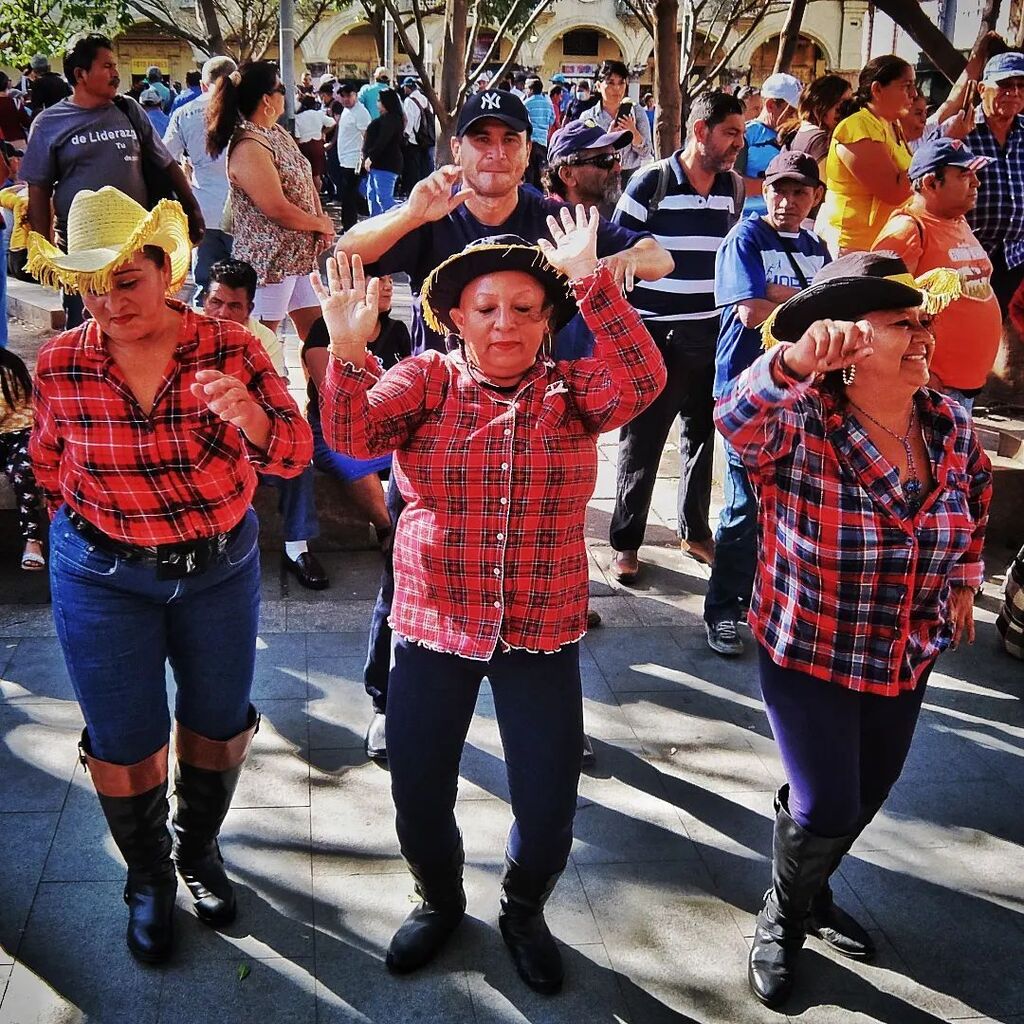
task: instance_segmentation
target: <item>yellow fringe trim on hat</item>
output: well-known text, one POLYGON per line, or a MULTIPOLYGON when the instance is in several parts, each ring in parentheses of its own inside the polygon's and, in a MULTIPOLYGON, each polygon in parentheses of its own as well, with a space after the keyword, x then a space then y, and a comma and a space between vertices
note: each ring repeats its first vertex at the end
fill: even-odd
POLYGON ((539 248, 531 245, 499 244, 481 244, 468 246, 463 250, 448 257, 432 270, 421 286, 421 312, 426 323, 434 332, 443 335, 449 332, 448 326, 442 323, 430 300, 430 294, 440 272, 447 267, 463 258, 468 258, 482 252, 500 250, 507 252, 526 249, 534 250, 536 254, 533 261, 534 266, 545 267, 564 280, 567 294, 570 294, 568 282, 560 272, 550 265, 539 248))
MULTIPOLYGON (((29 233, 26 269, 44 286, 69 292, 103 294, 112 290, 114 274, 132 260, 164 227, 166 218, 184 218, 183 210, 177 201, 162 199, 148 214, 122 244, 120 255, 105 266, 95 271, 84 271, 61 267, 53 261, 68 256, 36 231, 29 233)), ((190 259, 182 260, 182 267, 174 274, 173 254, 165 249, 171 264, 172 274, 167 293, 176 293, 186 281, 190 267, 190 259)), ((188 242, 187 220, 184 238, 188 242)))
POLYGON ((11 251, 19 251, 27 248, 30 228, 27 218, 28 204, 28 196, 17 185, 0 190, 0 207, 11 210, 14 217, 14 222, 8 246, 11 251))
MULTIPOLYGON (((953 302, 963 295, 961 278, 957 272, 948 268, 936 268, 915 278, 911 273, 889 276, 884 279, 902 284, 922 292, 923 298, 921 308, 932 317, 942 312, 953 302)), ((781 342, 773 333, 773 327, 776 319, 785 304, 783 303, 775 308, 761 325, 762 349, 769 350, 781 342)))

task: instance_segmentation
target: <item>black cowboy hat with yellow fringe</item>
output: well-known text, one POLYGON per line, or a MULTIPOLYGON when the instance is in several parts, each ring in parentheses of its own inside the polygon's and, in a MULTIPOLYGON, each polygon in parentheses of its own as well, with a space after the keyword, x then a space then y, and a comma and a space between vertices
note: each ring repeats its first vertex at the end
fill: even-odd
POLYGON ((506 271, 520 271, 530 275, 543 285, 548 301, 552 307, 552 327, 556 332, 566 325, 577 312, 577 305, 566 278, 550 265, 539 248, 512 234, 503 234, 472 241, 460 252, 446 259, 429 274, 421 289, 421 308, 426 323, 439 334, 459 333, 450 316, 451 310, 459 305, 462 292, 469 283, 485 275, 506 271))
POLYGON ((122 192, 109 185, 96 191, 82 190, 74 196, 67 218, 67 253, 63 252, 35 231, 29 234, 27 268, 42 284, 72 292, 101 294, 111 291, 114 273, 126 265, 146 246, 155 246, 167 253, 170 265, 169 294, 174 294, 184 283, 190 269, 191 253, 187 219, 179 202, 163 199, 150 211, 122 192))
POLYGON ((953 269, 937 268, 915 279, 902 260, 892 252, 851 252, 824 266, 815 276, 810 285, 778 307, 762 326, 763 347, 769 348, 780 342, 796 342, 813 323, 823 319, 855 321, 871 312, 907 308, 921 308, 933 315, 940 312, 961 295, 960 277, 953 269))

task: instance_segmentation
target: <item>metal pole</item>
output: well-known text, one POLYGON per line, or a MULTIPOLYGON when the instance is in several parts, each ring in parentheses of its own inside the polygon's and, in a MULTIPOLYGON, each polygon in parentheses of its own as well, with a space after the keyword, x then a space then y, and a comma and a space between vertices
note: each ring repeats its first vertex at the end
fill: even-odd
POLYGON ((387 68, 390 83, 394 84, 395 80, 395 28, 393 19, 389 11, 386 10, 384 24, 384 54, 383 65, 387 68))
POLYGON ((295 101, 296 83, 294 63, 296 31, 295 26, 295 0, 280 0, 280 29, 279 44, 280 56, 279 61, 280 79, 286 88, 284 121, 289 133, 294 129, 295 117, 295 101))

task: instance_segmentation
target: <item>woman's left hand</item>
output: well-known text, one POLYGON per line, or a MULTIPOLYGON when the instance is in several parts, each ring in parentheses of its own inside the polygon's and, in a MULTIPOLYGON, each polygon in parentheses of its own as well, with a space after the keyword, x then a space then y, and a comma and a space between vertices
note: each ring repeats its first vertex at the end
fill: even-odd
POLYGON ((975 593, 972 588, 963 586, 953 586, 950 593, 949 604, 949 615, 953 630, 951 649, 956 650, 962 639, 966 639, 969 644, 975 643, 974 608, 975 593))
POLYGON ((236 378, 216 370, 201 370, 196 373, 196 382, 191 387, 192 394, 206 403, 210 411, 242 431, 251 443, 260 448, 265 447, 269 437, 270 423, 268 414, 250 395, 244 384, 236 378))
POLYGON ((538 245, 551 266, 571 280, 579 280, 593 273, 597 265, 597 234, 601 216, 594 206, 588 212, 582 204, 576 204, 575 217, 567 205, 560 210, 560 221, 553 216, 547 216, 547 225, 554 244, 542 238, 538 240, 538 245))

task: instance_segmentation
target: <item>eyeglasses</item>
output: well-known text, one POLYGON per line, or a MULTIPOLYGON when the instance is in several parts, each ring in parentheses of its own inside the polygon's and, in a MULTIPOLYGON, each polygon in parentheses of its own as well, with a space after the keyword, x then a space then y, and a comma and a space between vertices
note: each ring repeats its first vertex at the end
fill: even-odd
POLYGON ((283 83, 279 83, 278 85, 271 90, 271 94, 279 94, 283 96, 287 94, 287 87, 283 83))
POLYGON ((595 166, 604 170, 609 170, 621 163, 621 156, 617 153, 605 153, 593 157, 575 160, 571 160, 570 164, 574 166, 595 166))

